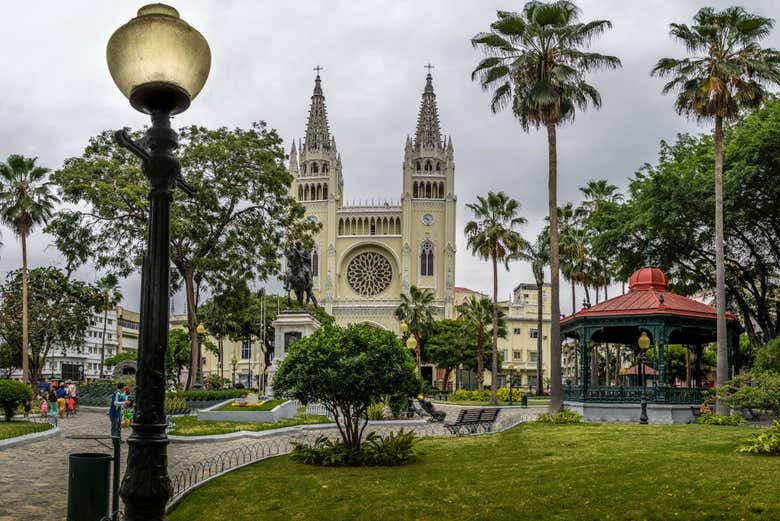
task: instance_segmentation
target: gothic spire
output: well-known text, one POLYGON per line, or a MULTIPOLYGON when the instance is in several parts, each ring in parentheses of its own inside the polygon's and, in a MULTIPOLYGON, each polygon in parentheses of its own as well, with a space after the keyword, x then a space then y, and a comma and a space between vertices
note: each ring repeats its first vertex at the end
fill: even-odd
POLYGON ((429 66, 429 71, 426 77, 426 83, 422 97, 418 119, 415 140, 415 149, 436 148, 441 147, 441 134, 435 93, 434 93, 430 71, 431 66, 429 66))
POLYGON ((314 87, 307 124, 305 140, 305 146, 307 151, 321 149, 328 149, 331 143, 327 117, 327 110, 325 104, 325 100, 321 86, 321 81, 319 73, 319 66, 314 70, 317 70, 317 74, 314 87))

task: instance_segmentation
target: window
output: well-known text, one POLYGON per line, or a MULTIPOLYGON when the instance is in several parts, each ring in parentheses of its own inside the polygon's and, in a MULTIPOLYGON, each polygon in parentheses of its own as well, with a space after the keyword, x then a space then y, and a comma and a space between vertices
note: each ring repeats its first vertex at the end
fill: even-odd
POLYGON ((375 222, 371 222, 370 227, 370 235, 376 235, 376 226, 375 222))
POLYGON ((420 276, 434 276, 434 247, 431 241, 425 240, 420 247, 420 276))
POLYGON ((529 362, 537 362, 538 358, 538 353, 535 351, 531 351, 527 354, 529 354, 529 362))
POLYGON ((516 350, 512 352, 512 358, 514 361, 518 361, 522 360, 522 352, 520 351, 516 351, 516 350))
POLYGON ((530 329, 530 338, 536 339, 539 335, 538 329, 530 329))
POLYGON ((107 323, 108 325, 112 325, 113 323, 113 319, 107 319, 107 323))
POLYGON ((313 249, 311 256, 311 271, 312 277, 318 277, 319 273, 319 260, 318 249, 313 249))
POLYGON ((514 328, 513 330, 513 334, 517 335, 521 334, 521 328, 514 328))
POLYGON ((250 339, 246 339, 242 341, 241 350, 241 358, 245 360, 252 358, 251 357, 251 341, 250 339))

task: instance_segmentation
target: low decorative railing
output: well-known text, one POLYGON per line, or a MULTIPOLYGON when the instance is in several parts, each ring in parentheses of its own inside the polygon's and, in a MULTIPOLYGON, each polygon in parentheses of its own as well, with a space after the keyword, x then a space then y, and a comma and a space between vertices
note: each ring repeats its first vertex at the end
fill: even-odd
POLYGON ((659 386, 648 387, 632 386, 595 386, 587 387, 584 393, 581 385, 569 385, 564 387, 564 399, 575 401, 586 401, 602 403, 639 403, 643 398, 650 403, 683 404, 698 404, 702 402, 704 389, 698 388, 659 386))

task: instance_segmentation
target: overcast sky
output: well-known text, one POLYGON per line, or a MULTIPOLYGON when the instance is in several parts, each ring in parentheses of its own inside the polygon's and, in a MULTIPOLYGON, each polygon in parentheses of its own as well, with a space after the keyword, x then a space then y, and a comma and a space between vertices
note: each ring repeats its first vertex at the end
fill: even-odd
MULTIPOLYGON (((181 16, 205 35, 212 49, 212 68, 207 85, 188 111, 178 117, 174 125, 248 127, 252 121, 265 120, 283 136, 286 145, 303 135, 314 75, 311 67, 320 64, 331 129, 344 162, 345 199, 400 198, 403 149, 406 134, 413 134, 428 60, 435 65, 433 74, 443 132, 454 139, 458 204, 456 284, 486 291, 492 285, 489 265, 470 256, 461 229, 471 217, 464 205, 490 190, 503 190, 519 200, 528 223, 522 233, 531 240, 541 228, 546 214, 547 146, 544 132, 523 133, 509 112, 495 116, 488 110, 489 97, 469 76, 481 56, 468 42, 475 33, 488 29, 498 10, 520 10, 524 2, 475 0, 301 1, 176 1, 181 16)), ((65 158, 81 154, 89 137, 107 128, 145 125, 145 116, 133 111, 111 80, 105 62, 105 44, 113 31, 134 16, 142 1, 56 1, 6 2, 0 20, 0 159, 14 153, 38 157, 40 164, 57 170, 65 158)), ((606 178, 624 190, 628 178, 644 163, 655 161, 659 141, 698 127, 673 113, 673 98, 660 95, 662 81, 648 75, 659 57, 683 55, 684 49, 668 37, 669 22, 687 22, 704 4, 724 8, 732 2, 681 0, 580 0, 584 20, 608 18, 615 27, 592 45, 595 51, 619 56, 623 69, 594 74, 591 79, 603 96, 603 109, 578 115, 575 123, 558 131, 559 202, 578 201, 578 187, 593 178, 606 178)), ((31 241, 30 266, 62 265, 50 238, 37 231, 31 241)), ((0 253, 0 278, 20 264, 19 242, 4 228, 0 253)), ((502 297, 506 297, 516 283, 533 280, 528 266, 519 263, 499 276, 502 297)), ((772 0, 746 0, 739 3, 756 14, 780 18, 780 3, 772 0)), ((139 300, 139 277, 124 281, 125 305, 136 308, 139 300)), ((780 27, 764 43, 780 48, 780 27)), ((561 311, 570 313, 570 299, 564 287, 561 311)), ((79 275, 91 282, 99 275, 84 269, 79 275)), ((177 311, 183 311, 183 298, 176 297, 177 311)))

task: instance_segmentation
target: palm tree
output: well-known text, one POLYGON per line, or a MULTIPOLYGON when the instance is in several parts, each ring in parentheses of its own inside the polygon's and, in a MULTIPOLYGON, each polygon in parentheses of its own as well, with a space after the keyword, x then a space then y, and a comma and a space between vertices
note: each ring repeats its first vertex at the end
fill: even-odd
POLYGON ((108 274, 97 281, 96 285, 99 293, 100 309, 104 313, 103 320, 103 329, 101 343, 100 379, 104 376, 103 372, 105 356, 105 347, 107 327, 107 313, 118 305, 123 299, 117 276, 113 274, 108 274))
MULTIPOLYGON (((480 391, 484 390, 484 343, 486 338, 491 338, 493 334, 493 304, 489 298, 485 297, 478 298, 473 296, 468 298, 458 306, 459 319, 462 319, 469 335, 474 334, 477 344, 477 384, 480 391)), ((504 338, 506 334, 505 316, 502 310, 498 310, 497 323, 498 323, 497 336, 504 338)))
MULTIPOLYGON (((774 24, 774 20, 751 14, 740 7, 730 7, 720 11, 705 6, 696 13, 693 25, 670 24, 670 35, 681 42, 691 55, 681 59, 661 58, 652 71, 652 75, 672 77, 664 86, 663 93, 677 92, 675 107, 678 113, 693 116, 700 120, 714 119, 715 183, 715 242, 716 264, 717 341, 717 385, 724 385, 728 378, 726 318, 723 195, 723 121, 737 118, 741 108, 760 106, 767 94, 766 85, 780 83, 780 53, 773 49, 761 48, 758 42, 768 36, 774 24)), ((719 403, 718 414, 728 414, 728 407, 719 403)))
POLYGON ((544 391, 543 382, 543 365, 542 361, 543 355, 543 302, 544 280, 544 268, 549 264, 549 236, 547 231, 541 232, 533 244, 527 244, 521 253, 520 257, 530 263, 537 288, 537 395, 541 395, 544 391))
POLYGON ((520 203, 514 199, 510 198, 503 192, 488 192, 487 197, 477 196, 478 203, 470 203, 465 205, 474 212, 477 221, 469 221, 465 228, 467 243, 473 254, 492 262, 493 276, 493 328, 491 380, 491 403, 495 404, 497 400, 498 350, 497 344, 498 336, 498 262, 503 262, 508 270, 508 261, 518 257, 527 243, 514 228, 526 223, 526 219, 518 215, 520 203))
POLYGON ((401 321, 407 324, 409 333, 414 336, 416 341, 415 354, 416 363, 418 374, 421 370, 421 352, 422 342, 433 320, 433 303, 435 296, 432 290, 428 289, 420 289, 413 285, 410 288, 409 294, 401 294, 401 302, 395 311, 395 316, 401 321))
POLYGON ((59 199, 51 193, 51 183, 47 181, 49 169, 35 165, 37 159, 14 154, 9 156, 5 163, 0 163, 0 222, 9 226, 21 240, 22 260, 22 363, 23 381, 31 383, 30 378, 28 352, 28 286, 27 239, 36 225, 46 223, 59 199))
MULTIPOLYGON (((575 210, 572 203, 568 203, 564 206, 558 208, 559 238, 559 264, 561 273, 566 281, 570 283, 571 289, 572 314, 576 312, 576 293, 575 289, 576 281, 576 274, 575 257, 573 249, 567 246, 572 242, 566 238, 577 225, 577 218, 575 210)), ((549 224, 546 230, 549 238, 549 224)))
POLYGON ((548 195, 550 224, 551 310, 551 409, 559 409, 563 402, 563 389, 560 371, 554 370, 561 365, 559 289, 559 245, 557 211, 557 126, 574 118, 576 109, 583 110, 589 106, 600 107, 601 98, 597 90, 585 80, 585 75, 593 70, 620 67, 619 58, 585 51, 591 40, 611 27, 611 22, 604 20, 579 22, 580 10, 572 1, 559 0, 551 3, 533 1, 526 3, 522 13, 499 11, 490 31, 477 34, 471 41, 473 46, 481 48, 488 56, 480 62, 472 73, 472 80, 478 79, 485 90, 493 89, 490 107, 494 113, 509 105, 525 131, 531 128, 546 127, 548 142, 548 195))
MULTIPOLYGON (((624 197, 618 190, 617 186, 604 179, 588 181, 585 186, 579 188, 580 192, 584 195, 584 199, 576 211, 589 233, 594 233, 588 221, 594 216, 605 203, 619 203, 623 201, 624 197)), ((596 303, 599 303, 599 289, 604 288, 604 300, 608 300, 607 289, 612 280, 611 273, 611 260, 598 256, 592 260, 590 268, 590 278, 594 285, 596 296, 596 303)))

